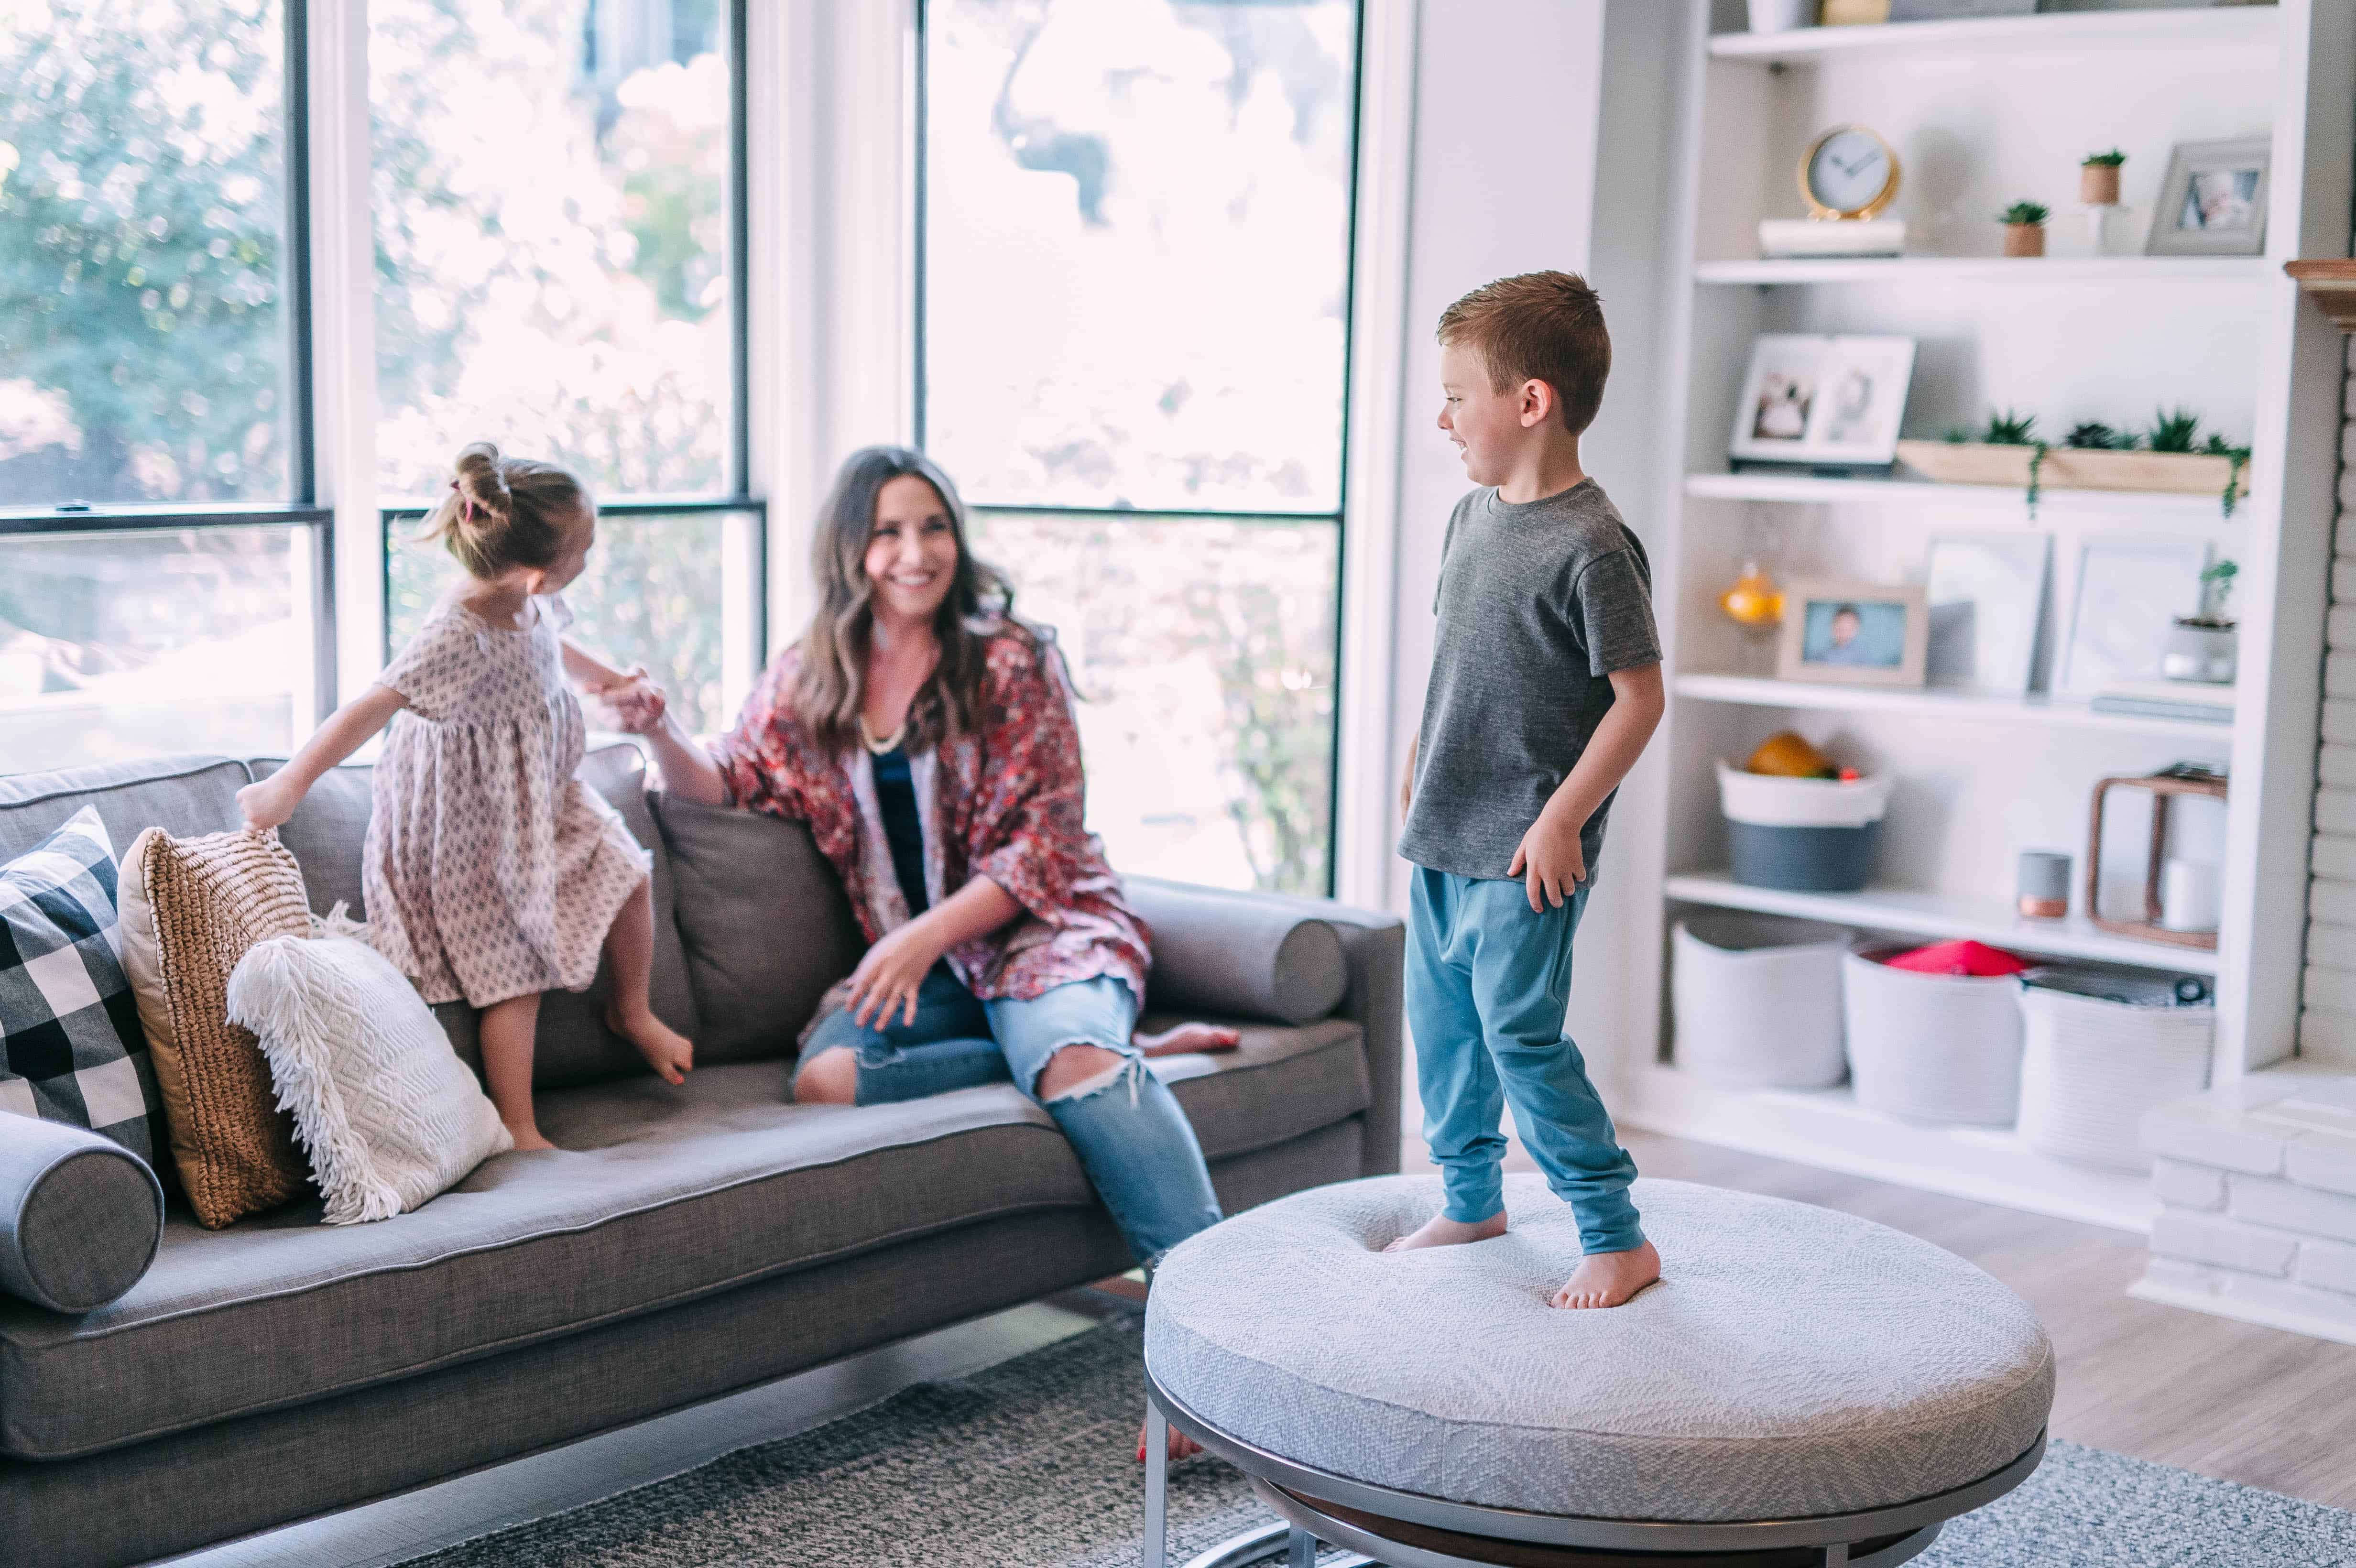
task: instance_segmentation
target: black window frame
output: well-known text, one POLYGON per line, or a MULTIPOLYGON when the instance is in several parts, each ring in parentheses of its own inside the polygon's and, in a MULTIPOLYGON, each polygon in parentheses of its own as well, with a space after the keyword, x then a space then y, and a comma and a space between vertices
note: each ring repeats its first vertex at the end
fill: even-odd
POLYGON ((316 684, 321 718, 333 709, 336 675, 335 606, 331 540, 334 510, 317 503, 309 173, 308 0, 282 0, 282 83, 284 147, 284 228, 279 283, 285 316, 287 374, 288 501, 270 502, 95 504, 70 498, 48 506, 0 506, 0 539, 65 535, 100 535, 258 527, 307 528, 316 534, 312 582, 316 684))
MULTIPOLYGON (((1327 818, 1323 894, 1332 898, 1337 887, 1342 723, 1346 621, 1351 419, 1350 401, 1356 350, 1357 255, 1359 174, 1364 144, 1365 56, 1368 0, 1355 0, 1343 297, 1344 354, 1341 368, 1343 414, 1334 507, 1331 510, 1287 511, 1199 506, 1175 510, 1043 503, 1013 505, 971 503, 973 511, 1014 516, 1259 522, 1292 525, 1332 524, 1336 540, 1333 592, 1333 701, 1328 731, 1327 818)), ((928 399, 927 272, 929 236, 930 21, 934 0, 916 0, 915 104, 911 125, 914 144, 911 228, 914 255, 911 421, 914 443, 920 452, 925 447, 928 399)))

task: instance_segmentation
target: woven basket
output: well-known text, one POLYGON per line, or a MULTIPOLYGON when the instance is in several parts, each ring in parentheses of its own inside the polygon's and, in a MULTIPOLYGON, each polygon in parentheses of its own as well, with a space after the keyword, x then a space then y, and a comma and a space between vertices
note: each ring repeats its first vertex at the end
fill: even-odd
POLYGON ((2213 1006, 2140 1006, 2032 985, 2022 991, 2021 1006, 2025 1022, 2019 1133, 2028 1146, 2064 1161, 2126 1172, 2147 1172, 2153 1161, 2141 1144, 2139 1130, 2144 1113, 2163 1102, 2200 1093, 2208 1086, 2215 1019, 2213 1006))

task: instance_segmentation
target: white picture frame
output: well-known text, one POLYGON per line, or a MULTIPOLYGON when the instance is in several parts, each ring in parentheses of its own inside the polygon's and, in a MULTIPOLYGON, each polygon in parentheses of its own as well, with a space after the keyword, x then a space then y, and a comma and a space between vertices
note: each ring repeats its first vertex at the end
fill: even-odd
POLYGON ((1933 536, 1926 554, 1925 588, 1929 619, 1925 679, 1930 686, 1991 695, 2023 696, 2032 685, 2050 576, 2051 536, 2040 532, 2010 530, 1944 533, 1933 536))
POLYGON ((2183 256, 2260 255, 2264 251, 2270 183, 2271 140, 2258 136, 2221 141, 2180 144, 2172 149, 2147 243, 2147 254, 2183 256))
POLYGON ((1916 351, 1915 340, 1906 336, 1768 334, 1756 338, 1735 411, 1729 452, 1737 461, 1876 465, 1893 463, 1916 351))
POLYGON ((1920 688, 1923 684, 1929 624, 1925 591, 1922 586, 1827 579, 1797 581, 1787 588, 1779 649, 1777 677, 1784 680, 1920 688))
POLYGON ((2085 539, 2080 546, 2072 592, 2069 632, 2055 688, 2061 695, 2088 699, 2118 682, 2158 680, 2162 649, 2175 619, 2198 613, 2201 575, 2209 564, 2211 547, 2206 539, 2163 536, 2104 536, 2085 539))

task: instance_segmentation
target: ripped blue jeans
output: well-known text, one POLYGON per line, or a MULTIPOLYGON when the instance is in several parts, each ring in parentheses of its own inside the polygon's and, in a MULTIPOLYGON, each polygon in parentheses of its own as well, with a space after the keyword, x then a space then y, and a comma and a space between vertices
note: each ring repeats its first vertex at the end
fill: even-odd
POLYGON ((919 988, 915 1022, 861 1026, 841 1010, 819 1021, 804 1047, 804 1058, 836 1046, 857 1052, 856 1104, 864 1105, 902 1101, 980 1084, 1012 1081, 1054 1118, 1138 1260, 1151 1265, 1175 1244, 1222 1219, 1198 1141, 1177 1102, 1130 1041, 1139 1005, 1125 982, 1109 976, 1066 983, 1029 1000, 978 998, 944 963, 936 966, 919 988), (1123 1064, 1051 1100, 1040 1102, 1034 1085, 1056 1051, 1075 1043, 1096 1046, 1125 1058, 1123 1064))

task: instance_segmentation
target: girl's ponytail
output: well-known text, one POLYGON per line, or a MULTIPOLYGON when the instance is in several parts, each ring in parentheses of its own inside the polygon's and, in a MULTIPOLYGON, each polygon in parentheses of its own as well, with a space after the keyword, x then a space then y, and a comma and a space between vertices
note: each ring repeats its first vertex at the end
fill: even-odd
POLYGON ((585 491, 574 475, 553 464, 502 457, 494 443, 479 441, 466 447, 457 457, 448 492, 427 515, 418 541, 442 543, 472 577, 487 581, 512 568, 550 566, 563 550, 567 528, 589 507, 585 491))

